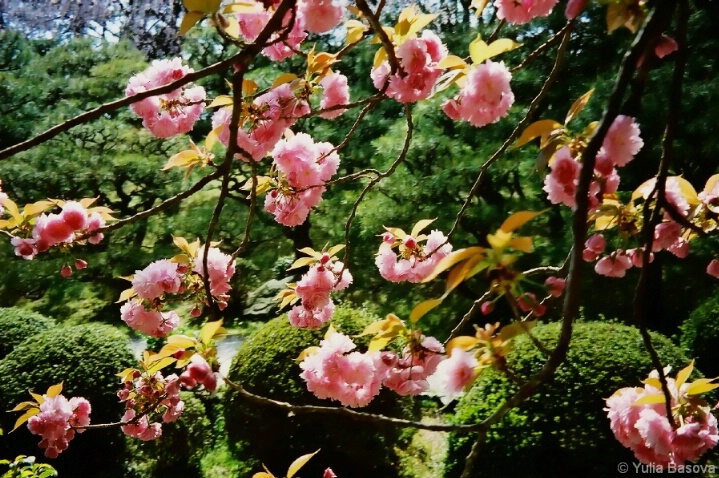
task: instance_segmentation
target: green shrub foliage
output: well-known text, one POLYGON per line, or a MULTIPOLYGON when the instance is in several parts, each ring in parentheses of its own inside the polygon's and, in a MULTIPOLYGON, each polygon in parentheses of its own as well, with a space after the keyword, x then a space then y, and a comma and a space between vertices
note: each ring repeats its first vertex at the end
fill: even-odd
MULTIPOLYGON (((490 430, 472 476, 483 477, 552 476, 573 476, 594 477, 616 476, 617 463, 637 461, 613 436, 604 409, 606 398, 621 387, 638 386, 652 369, 651 360, 644 346, 638 329, 614 323, 592 322, 575 323, 571 345, 566 362, 560 366, 553 379, 541 386, 536 394, 508 413, 501 422, 490 430)), ((457 405, 455 420, 462 423, 477 423, 490 415, 520 387, 502 373, 487 369, 479 378, 471 390, 457 405)), ((517 376, 527 378, 540 369, 547 357, 525 336, 517 339, 514 349, 508 358, 508 367, 517 376)), ((476 436, 464 434, 451 434, 447 462, 447 477, 460 476, 464 463, 476 436)), ((671 365, 675 373, 690 362, 669 339, 659 334, 652 334, 653 343, 664 365, 671 365)), ((560 323, 537 326, 532 334, 550 349, 555 345, 560 332, 560 323)))
MULTIPOLYGON (((126 336, 110 325, 89 324, 69 327, 56 327, 29 338, 19 345, 0 362, 0 402, 6 411, 21 401, 31 400, 28 390, 44 394, 50 385, 63 382, 63 393, 66 397, 83 396, 91 402, 91 423, 107 423, 119 421, 123 411, 116 394, 120 382, 116 374, 134 363, 126 336)), ((108 468, 119 465, 124 447, 119 427, 105 430, 94 430, 76 435, 70 447, 53 462, 61 476, 112 476, 108 468), (103 475, 103 470, 108 470, 109 474, 103 475)), ((13 433, 2 437, 3 446, 0 450, 1 456, 13 456, 23 453, 42 454, 37 445, 41 438, 33 435, 24 426, 13 433)), ((3 430, 11 430, 17 415, 4 413, 1 420, 3 430)))
POLYGON ((693 311, 688 318, 681 326, 681 343, 689 355, 695 358, 697 366, 708 376, 715 376, 719 374, 719 296, 712 296, 693 311))
POLYGON ((10 308, 0 308, 0 360, 8 354, 18 345, 26 339, 55 326, 54 320, 37 313, 19 308, 12 307, 10 308))
MULTIPOLYGON (((331 467, 338 476, 397 476, 395 468, 397 458, 393 447, 401 441, 402 430, 383 425, 352 421, 335 415, 320 414, 288 416, 286 411, 262 406, 243 400, 236 391, 229 389, 225 392, 225 415, 228 437, 231 447, 241 461, 255 461, 258 468, 262 462, 274 473, 284 473, 291 462, 300 455, 322 450, 303 470, 303 476, 320 476, 326 467, 331 467)), ((295 404, 338 406, 337 402, 316 399, 307 389, 296 360, 302 350, 309 346, 318 345, 328 326, 316 331, 300 330, 290 325, 285 315, 270 321, 249 338, 240 349, 232 364, 229 377, 253 393, 295 404)), ((365 326, 378 318, 357 310, 338 307, 332 319, 333 327, 350 336, 360 334, 365 326)), ((411 416, 412 400, 401 398, 391 392, 383 391, 364 411, 393 416, 411 416)), ((360 349, 369 342, 367 338, 354 339, 360 349)))
POLYGON ((163 424, 163 434, 159 439, 145 442, 131 438, 126 438, 129 442, 129 453, 133 458, 132 469, 127 472, 134 478, 194 477, 200 475, 200 462, 205 453, 211 449, 213 444, 212 428, 204 403, 192 392, 182 392, 181 396, 185 404, 184 411, 177 421, 163 424))

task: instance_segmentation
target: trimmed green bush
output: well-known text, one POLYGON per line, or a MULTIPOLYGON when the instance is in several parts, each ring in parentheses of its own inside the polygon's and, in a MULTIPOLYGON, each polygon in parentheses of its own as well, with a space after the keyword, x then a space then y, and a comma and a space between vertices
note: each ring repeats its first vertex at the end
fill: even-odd
POLYGON ((177 421, 169 423, 163 423, 162 427, 163 431, 162 436, 156 440, 145 442, 128 437, 129 445, 129 455, 133 457, 133 462, 129 474, 134 477, 189 477, 200 476, 200 462, 204 455, 212 448, 213 442, 211 430, 212 426, 208 418, 206 409, 202 401, 192 392, 182 392, 181 396, 185 404, 184 411, 177 421))
MULTIPOLYGON (((91 423, 106 423, 118 421, 122 414, 123 408, 116 395, 119 385, 117 373, 135 363, 126 336, 114 327, 100 324, 87 324, 69 327, 57 327, 33 336, 18 346, 0 362, 0 402, 6 411, 21 401, 31 400, 28 390, 44 394, 50 385, 63 382, 63 393, 66 397, 83 396, 91 402, 91 423)), ((121 433, 118 428, 101 430, 89 430, 76 436, 68 448, 53 464, 62 476, 120 476, 116 473, 110 473, 111 467, 118 466, 124 447, 121 433)), ((18 454, 43 454, 37 445, 41 439, 22 427, 11 435, 2 437, 1 456, 14 456, 18 454)), ((11 430, 17 415, 4 413, 1 420, 3 430, 11 430)))
POLYGON ((719 374, 719 296, 712 296, 695 309, 680 327, 681 335, 681 344, 690 356, 696 359, 697 366, 708 376, 715 376, 719 374))
POLYGON ((19 308, 12 307, 10 308, 0 308, 0 359, 4 358, 15 347, 27 339, 56 325, 54 320, 37 313, 19 308))
MULTIPOLYGON (((338 476, 397 476, 396 466, 397 458, 394 448, 401 440, 403 431, 396 428, 352 421, 341 417, 321 414, 288 416, 286 411, 265 407, 242 400, 236 391, 229 389, 225 392, 224 406, 228 441, 233 451, 241 461, 251 463, 260 472, 262 462, 275 474, 284 473, 291 462, 301 455, 322 449, 303 469, 303 476, 320 476, 325 468, 331 467, 338 476)), ((249 338, 240 349, 232 364, 229 377, 253 393, 295 404, 338 406, 337 402, 318 399, 308 391, 295 358, 308 346, 318 345, 328 326, 316 331, 300 330, 290 325, 285 315, 270 321, 249 338)), ((378 319, 362 311, 338 307, 332 319, 333 327, 347 335, 360 334, 366 325, 378 319)), ((364 411, 393 416, 410 416, 413 401, 384 390, 364 411)), ((354 340, 360 349, 368 342, 368 337, 354 340)))
MULTIPOLYGON (((615 476, 617 463, 637 461, 613 436, 604 409, 606 398, 621 387, 638 386, 653 368, 638 329, 614 323, 592 322, 579 322, 575 324, 567 360, 557 371, 553 379, 541 386, 536 394, 508 413, 501 422, 490 430, 474 470, 475 477, 560 476, 604 477, 615 476)), ((471 390, 457 405, 455 419, 459 423, 476 423, 487 417, 518 389, 518 385, 499 372, 487 369, 479 378, 471 390)), ((514 349, 508 358, 508 367, 515 375, 525 378, 538 371, 547 358, 529 339, 525 336, 517 339, 514 349)), ((446 466, 448 478, 459 476, 476 435, 451 434, 446 466)), ((675 373, 690 362, 668 338, 652 333, 652 340, 663 364, 672 366, 675 373)), ((556 345, 560 323, 536 326, 532 334, 550 349, 556 345)))

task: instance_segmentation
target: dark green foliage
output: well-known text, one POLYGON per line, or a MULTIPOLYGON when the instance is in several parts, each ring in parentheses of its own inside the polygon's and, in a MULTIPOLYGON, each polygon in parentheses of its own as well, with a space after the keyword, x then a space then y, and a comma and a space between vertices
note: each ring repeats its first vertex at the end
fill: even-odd
POLYGON ((206 409, 201 399, 191 392, 181 392, 182 399, 185 403, 184 411, 176 422, 162 424, 163 433, 159 439, 147 442, 128 438, 129 444, 129 455, 133 457, 132 470, 128 473, 137 478, 184 477, 199 476, 200 460, 212 447, 212 426, 208 418, 206 409))
MULTIPOLYGON (((57 327, 36 335, 19 345, 0 362, 0 373, 3 379, 0 385, 0 403, 5 411, 21 401, 31 400, 28 390, 44 394, 50 385, 63 382, 63 393, 66 397, 81 396, 89 400, 92 408, 91 423, 108 423, 118 421, 123 409, 117 398, 118 380, 115 374, 134 364, 126 336, 113 327, 97 324, 68 327, 57 327)), ((53 464, 63 476, 103 476, 100 471, 108 470, 117 464, 124 448, 119 428, 103 430, 93 430, 77 435, 69 447, 53 464)), ((8 436, 2 436, 1 456, 14 456, 18 454, 42 454, 37 445, 41 438, 30 434, 25 426, 8 436)), ((1 421, 3 430, 11 430, 18 414, 3 414, 1 421)))
MULTIPOLYGON (((614 438, 604 411, 605 399, 621 387, 638 386, 652 369, 650 357, 645 349, 638 329, 614 323, 592 322, 575 323, 572 341, 567 360, 559 369, 552 380, 542 385, 536 394, 508 413, 501 422, 490 430, 473 476, 509 477, 524 476, 572 476, 595 477, 615 476, 617 463, 635 461, 631 453, 614 438)), ((519 388, 498 371, 485 370, 471 390, 457 405, 455 420, 462 423, 475 423, 487 417, 519 388)), ((524 379, 538 371, 547 358, 525 337, 520 337, 508 361, 509 369, 524 379)), ((453 434, 450 438, 447 466, 447 477, 459 476, 475 436, 453 434)), ((652 334, 653 343, 664 365, 672 365, 675 372, 690 362, 670 340, 660 334, 652 334)), ((560 329, 559 322, 534 328, 533 335, 550 349, 555 345, 560 329)))
POLYGON ((690 356, 696 359, 697 366, 708 376, 716 376, 719 372, 719 296, 712 296, 696 308, 685 322, 680 326, 681 334, 681 344, 690 356))
MULTIPOLYGON (((255 460, 259 470, 260 462, 278 474, 283 473, 295 458, 321 448, 321 452, 303 470, 303 476, 319 476, 326 467, 332 467, 338 476, 396 476, 394 447, 400 438, 401 430, 391 427, 355 422, 332 415, 299 415, 287 418, 287 412, 261 406, 242 400, 234 390, 228 389, 225 395, 225 415, 227 432, 230 444, 241 461, 255 460)), ((229 375, 231 379, 243 385, 247 390, 260 395, 297 404, 340 406, 335 402, 317 399, 307 390, 295 360, 303 349, 309 346, 318 345, 328 327, 317 331, 299 330, 290 325, 285 315, 269 322, 246 341, 234 359, 229 375)), ((364 327, 378 318, 357 310, 338 307, 331 322, 336 329, 351 336, 361 333, 364 327)), ((410 400, 401 399, 391 392, 383 391, 364 411, 393 416, 408 415, 410 400)), ((365 338, 356 341, 360 350, 368 342, 365 338)))
POLYGON ((37 313, 18 308, 0 308, 0 359, 4 358, 16 346, 27 339, 55 326, 54 320, 37 313))

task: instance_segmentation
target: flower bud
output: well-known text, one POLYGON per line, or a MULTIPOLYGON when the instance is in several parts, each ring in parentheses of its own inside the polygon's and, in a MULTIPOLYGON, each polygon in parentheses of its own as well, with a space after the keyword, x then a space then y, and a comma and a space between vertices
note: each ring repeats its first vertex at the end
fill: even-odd
POLYGON ((72 269, 69 265, 65 264, 61 269, 60 273, 62 277, 66 278, 70 277, 73 273, 72 269))
POLYGON ((75 262, 75 267, 77 270, 81 270, 86 268, 88 264, 85 260, 79 259, 78 258, 75 262))

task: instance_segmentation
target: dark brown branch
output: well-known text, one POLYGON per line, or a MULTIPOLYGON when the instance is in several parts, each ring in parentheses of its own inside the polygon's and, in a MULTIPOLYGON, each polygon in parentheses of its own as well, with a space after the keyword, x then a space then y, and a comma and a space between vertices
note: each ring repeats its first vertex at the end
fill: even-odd
MULTIPOLYGON (((365 16, 369 22, 374 32, 380 40, 387 54, 392 74, 401 68, 395 52, 394 46, 386 33, 382 27, 378 17, 379 13, 375 15, 365 0, 357 0, 356 5, 365 16)), ((390 75, 387 76, 388 80, 390 75)))

